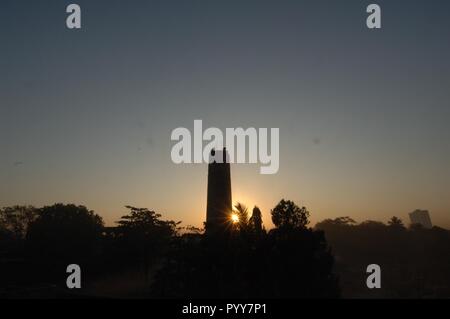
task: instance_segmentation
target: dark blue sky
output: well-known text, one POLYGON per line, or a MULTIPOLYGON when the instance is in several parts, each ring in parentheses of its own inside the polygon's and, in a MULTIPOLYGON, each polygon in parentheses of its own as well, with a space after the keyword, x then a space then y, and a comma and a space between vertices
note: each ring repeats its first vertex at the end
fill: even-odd
POLYGON ((0 206, 25 203, 40 205, 62 201, 83 204, 101 213, 109 223, 122 214, 122 207, 127 204, 152 208, 171 218, 198 225, 204 220, 206 193, 206 165, 176 166, 170 161, 170 132, 180 125, 192 129, 194 119, 203 119, 205 126, 230 127, 280 127, 280 173, 272 176, 261 176, 257 165, 234 165, 233 170, 233 199, 261 206, 268 222, 269 209, 284 196, 309 207, 314 221, 329 217, 349 215, 359 219, 385 220, 394 214, 404 218, 416 208, 429 209, 438 225, 450 226, 450 168, 450 104, 450 1, 194 1, 38 1, 2 0, 0 4, 0 149, 0 206), (367 5, 374 2, 382 7, 382 30, 368 30, 365 25, 367 5), (82 30, 67 30, 65 7, 74 2, 82 7, 82 30))

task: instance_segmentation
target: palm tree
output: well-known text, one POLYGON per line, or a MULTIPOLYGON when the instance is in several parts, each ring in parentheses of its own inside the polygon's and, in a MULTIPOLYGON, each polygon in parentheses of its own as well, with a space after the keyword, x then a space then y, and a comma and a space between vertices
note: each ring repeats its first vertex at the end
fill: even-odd
POLYGON ((249 215, 248 208, 243 204, 239 202, 235 205, 234 213, 237 217, 237 223, 240 229, 241 230, 245 230, 248 228, 249 220, 249 215))
POLYGON ((389 227, 392 227, 390 228, 398 230, 402 230, 406 229, 404 225, 402 220, 399 218, 395 216, 393 216, 388 222, 389 227))

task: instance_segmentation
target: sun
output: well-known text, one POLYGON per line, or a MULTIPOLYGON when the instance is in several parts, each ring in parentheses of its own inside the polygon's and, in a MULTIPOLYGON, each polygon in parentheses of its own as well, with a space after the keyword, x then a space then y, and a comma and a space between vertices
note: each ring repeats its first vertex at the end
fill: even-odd
POLYGON ((238 223, 239 221, 239 216, 237 214, 233 213, 231 216, 231 221, 234 223, 238 223))

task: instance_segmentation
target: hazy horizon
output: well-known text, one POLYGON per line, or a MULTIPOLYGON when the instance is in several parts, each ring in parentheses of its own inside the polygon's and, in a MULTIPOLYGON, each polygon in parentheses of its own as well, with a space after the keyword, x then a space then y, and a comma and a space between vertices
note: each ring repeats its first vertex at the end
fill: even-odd
POLYGON ((443 1, 376 1, 382 8, 382 30, 368 30, 365 24, 367 1, 238 1, 215 2, 205 1, 74 1, 82 7, 82 30, 68 30, 65 26, 67 2, 7 0, 0 3, 0 34, 2 39, 0 91, 0 207, 18 204, 49 205, 59 202, 84 205, 100 214, 109 226, 126 213, 125 205, 148 208, 162 214, 164 218, 183 221, 184 225, 201 226, 206 214, 207 164, 176 165, 171 160, 171 131, 178 127, 193 128, 194 119, 202 119, 205 127, 280 127, 280 170, 276 175, 259 175, 259 164, 232 164, 231 171, 233 201, 261 208, 265 226, 271 228, 270 210, 284 197, 311 211, 311 225, 326 218, 349 216, 358 221, 375 220, 386 222, 395 214, 409 224, 408 214, 416 209, 429 209, 433 224, 450 229, 450 142, 450 90, 449 1, 443 1))

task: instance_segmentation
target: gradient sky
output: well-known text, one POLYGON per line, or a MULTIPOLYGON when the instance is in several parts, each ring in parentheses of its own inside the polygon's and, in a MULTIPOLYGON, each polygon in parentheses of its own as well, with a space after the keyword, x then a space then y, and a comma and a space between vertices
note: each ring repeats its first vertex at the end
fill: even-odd
POLYGON ((207 164, 179 165, 172 164, 170 133, 176 127, 193 128, 193 119, 202 119, 205 127, 280 127, 280 169, 277 175, 259 175, 259 165, 232 165, 233 200, 261 207, 266 226, 271 226, 269 212, 282 197, 309 207, 313 224, 325 218, 349 215, 358 221, 368 219, 386 221, 395 214, 408 222, 407 213, 417 208, 428 209, 435 224, 450 228, 450 4, 449 0, 417 1, 299 1, 172 0, 150 1, 39 1, 1 0, 0 8, 0 206, 19 204, 47 205, 57 202, 82 204, 96 211, 110 224, 126 212, 124 205, 152 208, 167 218, 198 226, 205 220, 207 164), (65 7, 74 2, 82 6, 82 30, 67 30, 65 7), (374 2, 382 7, 382 30, 368 30, 365 24, 367 5, 374 2))

